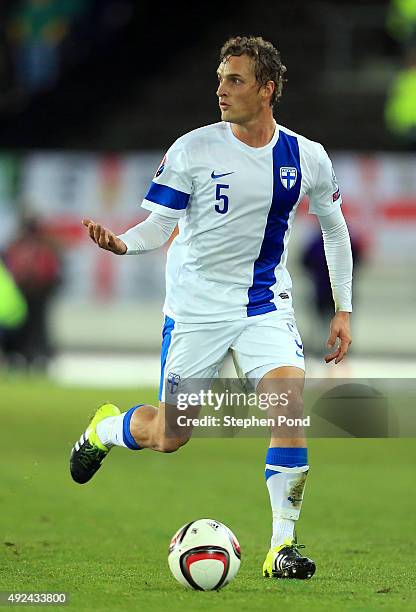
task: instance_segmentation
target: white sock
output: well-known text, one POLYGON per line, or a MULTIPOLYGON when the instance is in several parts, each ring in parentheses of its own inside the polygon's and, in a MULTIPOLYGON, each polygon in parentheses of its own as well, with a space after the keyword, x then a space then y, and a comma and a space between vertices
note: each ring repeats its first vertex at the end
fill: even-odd
POLYGON ((123 434, 123 421, 126 413, 124 413, 119 415, 105 418, 97 425, 96 431, 99 438, 104 445, 108 448, 115 446, 127 447, 124 441, 123 434))
POLYGON ((299 517, 307 471, 282 472, 274 474, 267 479, 267 487, 269 492, 272 510, 273 520, 271 544, 271 548, 283 544, 286 539, 293 539, 294 535, 295 522, 299 517))
POLYGON ((294 538, 295 521, 293 520, 281 518, 273 512, 273 532, 271 540, 271 548, 282 545, 286 539, 293 540, 294 538))

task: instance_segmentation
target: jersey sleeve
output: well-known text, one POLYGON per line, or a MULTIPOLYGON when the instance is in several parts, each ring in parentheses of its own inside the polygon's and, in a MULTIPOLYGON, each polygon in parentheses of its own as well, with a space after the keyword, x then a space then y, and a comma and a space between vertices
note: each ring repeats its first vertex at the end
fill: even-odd
POLYGON ((330 158, 323 147, 319 145, 318 167, 315 182, 309 193, 309 213, 322 216, 330 214, 334 209, 342 204, 342 199, 337 181, 330 158))
POLYGON ((154 177, 147 193, 142 203, 142 207, 150 211, 175 218, 179 218, 185 215, 186 210, 192 190, 192 179, 189 172, 186 152, 183 143, 176 141, 170 148, 162 160, 160 165, 154 177))

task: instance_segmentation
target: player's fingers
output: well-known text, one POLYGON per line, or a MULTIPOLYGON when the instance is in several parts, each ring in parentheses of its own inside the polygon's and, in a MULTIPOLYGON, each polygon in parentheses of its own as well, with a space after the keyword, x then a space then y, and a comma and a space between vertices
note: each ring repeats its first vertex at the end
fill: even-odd
POLYGON ((108 250, 112 250, 114 247, 114 236, 113 232, 109 230, 105 230, 105 234, 104 239, 106 247, 108 250))
POLYGON ((96 225, 97 224, 93 223, 89 226, 89 234, 92 239, 95 243, 97 242, 95 236, 95 231, 96 225))
POLYGON ((107 243, 108 247, 112 250, 116 248, 116 238, 114 234, 114 233, 109 231, 107 237, 107 243))
POLYGON ((327 343, 328 348, 333 347, 335 343, 338 336, 338 334, 337 330, 333 327, 331 327, 330 334, 328 338, 327 343))
POLYGON ((347 342, 345 342, 345 341, 341 343, 338 353, 338 355, 335 360, 335 362, 336 364, 342 361, 342 360, 346 354, 349 346, 347 342))
POLYGON ((100 224, 94 224, 93 231, 94 239, 97 244, 99 244, 99 242, 101 234, 101 229, 102 229, 100 224))
POLYGON ((83 225, 87 228, 88 232, 90 238, 95 242, 94 233, 94 229, 95 223, 90 219, 83 219, 82 222, 83 225))
POLYGON ((90 238, 95 242, 96 242, 94 234, 95 223, 93 222, 91 222, 88 227, 88 233, 90 238))
POLYGON ((108 249, 108 235, 109 231, 106 229, 102 227, 101 228, 101 229, 98 243, 100 247, 104 249, 108 249))
POLYGON ((341 343, 339 349, 339 354, 337 358, 336 359, 335 363, 339 363, 344 357, 347 353, 352 341, 351 342, 351 337, 348 335, 344 335, 341 340, 341 343))
POLYGON ((340 349, 338 348, 337 350, 329 354, 327 354, 324 358, 326 363, 329 363, 338 357, 340 349))

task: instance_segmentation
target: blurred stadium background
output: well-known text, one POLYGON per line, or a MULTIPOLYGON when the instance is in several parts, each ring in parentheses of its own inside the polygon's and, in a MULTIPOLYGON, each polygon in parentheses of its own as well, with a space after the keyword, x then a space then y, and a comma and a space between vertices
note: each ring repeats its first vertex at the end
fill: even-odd
POLYGON ((414 610, 413 547, 408 545, 415 514, 413 441, 403 437, 414 435, 415 310, 416 150, 416 0, 310 1, 195 3, 177 1, 168 5, 130 0, 3 0, 0 4, 0 317, 0 409, 3 434, 0 467, 0 589, 67 591, 74 610, 137 610, 138 602, 144 610, 265 610, 271 603, 309 610, 414 610), (356 266, 354 287, 353 344, 347 363, 332 367, 322 364, 329 314, 324 303, 318 317, 312 277, 304 264, 320 258, 308 255, 319 230, 303 202, 292 235, 289 268, 294 280, 294 299, 310 377, 408 378, 393 397, 392 407, 405 406, 400 439, 310 439, 312 473, 299 532, 320 569, 311 584, 264 584, 260 571, 269 536, 270 511, 263 479, 265 439, 196 439, 176 454, 114 452, 107 465, 86 488, 71 482, 67 458, 94 406, 109 399, 125 409, 139 402, 155 402, 158 381, 166 248, 140 257, 117 257, 96 248, 87 237, 80 219, 91 216, 119 232, 145 218, 140 202, 166 149, 182 133, 218 120, 216 72, 219 48, 228 36, 240 33, 262 35, 276 44, 289 71, 283 98, 276 111, 276 121, 323 144, 333 159, 354 244, 356 266), (174 584, 166 564, 167 543, 179 525, 207 514, 225 522, 238 534, 245 556, 239 578, 226 590, 205 599, 174 584), (29 317, 23 322, 24 304, 10 288, 1 260, 13 274, 27 302, 29 317), (17 306, 6 319, 6 292, 17 306))
MULTIPOLYGON (((180 1, 165 7, 129 0, 26 0, 0 3, 0 249, 9 268, 30 276, 33 291, 35 261, 28 252, 25 262, 13 260, 13 244, 24 226, 52 246, 59 259, 39 271, 52 281, 42 300, 50 346, 43 355, 32 355, 34 367, 44 365, 53 380, 67 384, 92 385, 145 385, 157 382, 164 285, 164 265, 166 249, 139 257, 118 258, 93 246, 80 223, 83 217, 94 218, 118 232, 146 217, 139 204, 164 152, 180 134, 219 119, 215 90, 218 50, 227 36, 240 33, 262 35, 276 44, 288 69, 288 81, 275 117, 278 122, 324 145, 332 157, 343 196, 345 213, 355 243, 357 262, 354 287, 353 344, 350 357, 339 376, 372 377, 413 376, 416 359, 414 340, 416 193, 416 1, 314 2, 229 2, 207 9, 180 1)), ((309 376, 324 376, 337 371, 322 365, 326 329, 316 336, 321 324, 314 307, 312 278, 302 264, 306 249, 317 230, 316 220, 306 214, 306 202, 299 211, 292 238, 289 269, 294 280, 294 296, 298 322, 309 359, 309 376)), ((4 347, 3 368, 25 365, 13 347, 4 347)))

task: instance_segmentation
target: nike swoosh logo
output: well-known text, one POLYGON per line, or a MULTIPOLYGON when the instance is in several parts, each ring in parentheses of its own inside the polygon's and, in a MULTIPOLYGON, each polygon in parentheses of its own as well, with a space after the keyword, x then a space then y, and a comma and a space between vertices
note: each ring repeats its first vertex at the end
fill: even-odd
POLYGON ((213 171, 211 175, 211 178, 215 180, 215 179, 229 175, 234 173, 234 170, 233 172, 229 172, 220 174, 215 174, 215 171, 213 171))

